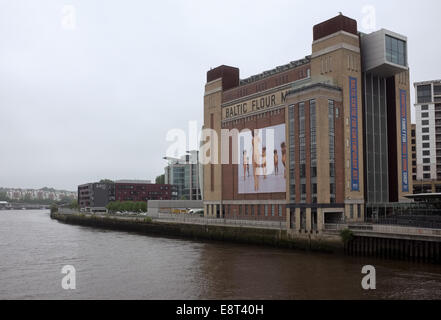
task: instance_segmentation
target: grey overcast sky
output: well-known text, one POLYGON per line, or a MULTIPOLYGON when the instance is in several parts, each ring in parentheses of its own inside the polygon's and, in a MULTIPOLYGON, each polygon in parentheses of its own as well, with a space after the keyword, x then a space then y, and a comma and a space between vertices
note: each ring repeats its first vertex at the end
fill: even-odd
POLYGON ((378 0, 356 1, 286 1, 234 0, 162 1, 34 0, 0 0, 0 187, 38 188, 46 186, 75 191, 78 184, 105 178, 152 179, 163 173, 165 152, 170 144, 166 140, 167 131, 174 128, 187 129, 188 121, 195 120, 202 126, 203 92, 207 69, 223 64, 239 67, 243 78, 304 57, 311 52, 313 25, 335 16, 340 12, 357 20, 362 31, 363 9, 367 4, 375 8, 377 29, 385 28, 408 36, 411 82, 441 78, 440 0, 402 1, 378 0))

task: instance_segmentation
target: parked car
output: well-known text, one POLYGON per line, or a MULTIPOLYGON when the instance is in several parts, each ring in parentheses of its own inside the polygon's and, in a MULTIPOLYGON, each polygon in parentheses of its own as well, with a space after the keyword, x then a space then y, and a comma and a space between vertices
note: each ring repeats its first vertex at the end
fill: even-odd
POLYGON ((202 209, 192 209, 187 212, 191 215, 202 215, 204 214, 204 210, 202 209))

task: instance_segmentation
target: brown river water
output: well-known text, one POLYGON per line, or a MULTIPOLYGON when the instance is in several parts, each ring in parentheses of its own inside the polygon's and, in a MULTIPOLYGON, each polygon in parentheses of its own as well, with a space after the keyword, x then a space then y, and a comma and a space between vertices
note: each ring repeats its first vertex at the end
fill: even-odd
POLYGON ((49 218, 49 211, 0 211, 0 299, 203 299, 392 299, 441 299, 441 266, 395 261, 387 261, 370 258, 358 258, 327 254, 312 253, 230 243, 208 242, 199 242, 182 239, 151 237, 124 232, 106 231, 84 227, 62 224, 49 218), (361 272, 363 265, 372 265, 376 268, 377 290, 366 291, 360 286, 363 276, 361 272), (76 271, 76 290, 63 290, 61 283, 64 276, 61 272, 64 265, 72 265, 76 271))

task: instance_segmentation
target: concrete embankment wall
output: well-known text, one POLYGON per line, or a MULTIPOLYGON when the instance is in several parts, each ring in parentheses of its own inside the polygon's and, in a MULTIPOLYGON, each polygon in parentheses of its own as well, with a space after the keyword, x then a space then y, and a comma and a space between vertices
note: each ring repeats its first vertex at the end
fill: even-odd
POLYGON ((271 246, 276 247, 334 253, 343 253, 344 246, 342 241, 337 238, 333 239, 322 239, 294 238, 288 235, 286 230, 268 229, 211 225, 158 222, 150 222, 141 218, 135 219, 118 219, 113 217, 93 216, 78 214, 66 214, 52 213, 50 217, 64 223, 112 230, 134 232, 147 235, 154 236, 179 237, 197 240, 209 240, 250 244, 271 246))
POLYGON ((407 261, 441 264, 441 242, 437 241, 419 240, 392 238, 371 237, 365 236, 356 236, 345 245, 345 253, 351 256, 355 256, 374 257, 384 259, 406 260, 407 261))

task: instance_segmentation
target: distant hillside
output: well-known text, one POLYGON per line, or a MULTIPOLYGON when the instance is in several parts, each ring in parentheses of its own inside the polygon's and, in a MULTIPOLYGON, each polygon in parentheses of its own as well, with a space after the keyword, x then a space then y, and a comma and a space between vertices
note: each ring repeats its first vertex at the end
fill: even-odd
POLYGON ((49 204, 54 203, 69 203, 77 199, 77 194, 76 192, 61 190, 57 190, 53 188, 44 187, 40 189, 32 189, 10 188, 0 188, 0 201, 20 202, 27 203, 49 204))

